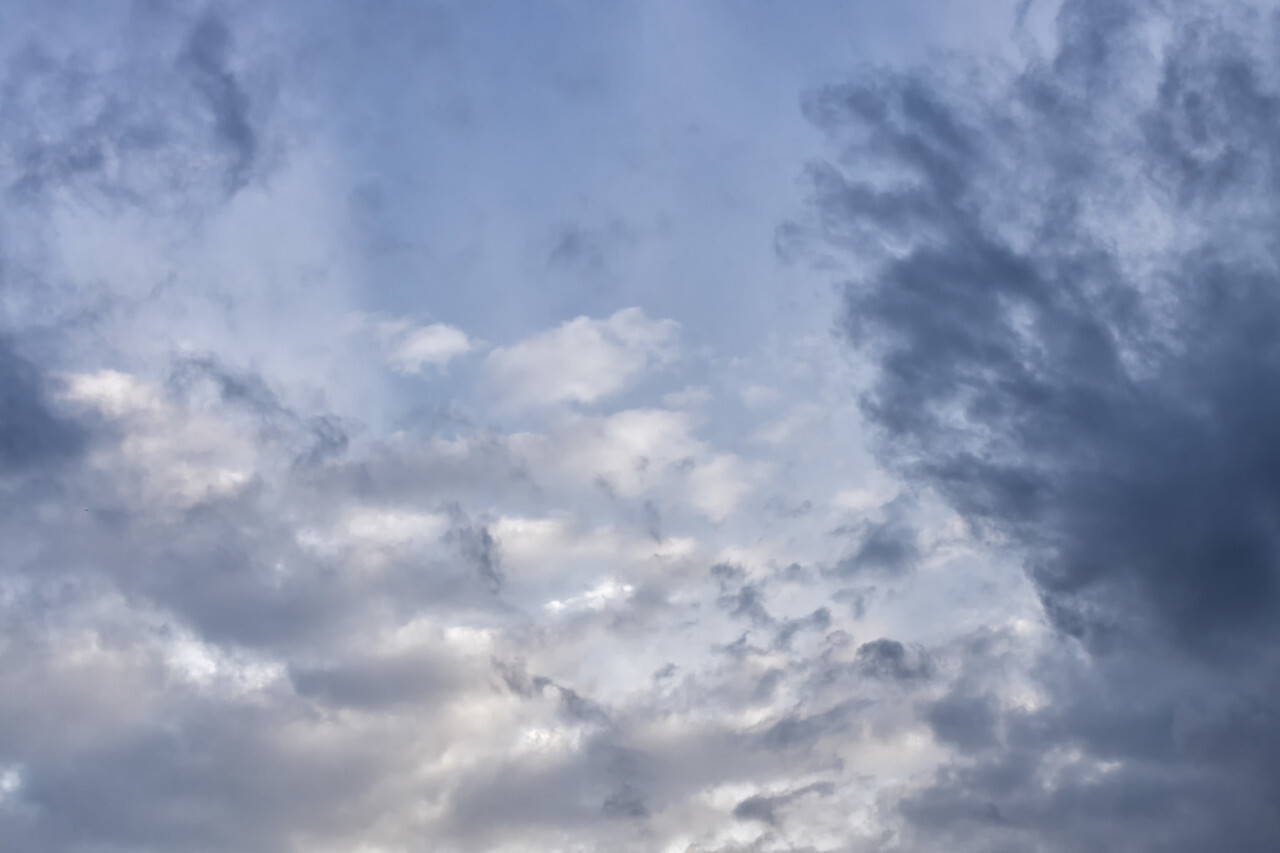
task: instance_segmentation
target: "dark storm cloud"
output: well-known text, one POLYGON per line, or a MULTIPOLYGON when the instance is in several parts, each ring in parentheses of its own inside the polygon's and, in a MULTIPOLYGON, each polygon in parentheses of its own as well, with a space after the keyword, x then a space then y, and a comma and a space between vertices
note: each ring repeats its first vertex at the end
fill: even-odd
POLYGON ((878 356, 882 370, 865 408, 886 433, 886 454, 939 489, 971 519, 1031 552, 1037 581, 1058 624, 1078 635, 1108 628, 1119 598, 1185 643, 1202 645, 1263 626, 1277 604, 1270 510, 1280 491, 1280 457, 1267 437, 1280 416, 1280 398, 1266 392, 1279 373, 1277 253, 1265 238, 1278 179, 1263 64, 1250 62, 1247 39, 1210 20, 1180 25, 1149 91, 1097 82, 1134 65, 1140 18, 1115 31, 1082 3, 1064 9, 1061 54, 1010 84, 1007 103, 969 105, 926 76, 889 77, 820 93, 807 107, 814 119, 842 138, 855 125, 901 181, 883 187, 829 167, 815 169, 820 206, 832 237, 881 235, 909 246, 848 286, 847 328, 851 340, 878 356), (1153 219, 1141 232, 1133 230, 1128 218, 1144 212, 1153 219), (1157 244, 1163 226, 1183 232, 1173 244, 1157 244))
MULTIPOLYGON (((839 148, 838 159, 811 170, 821 242, 851 253, 843 331, 880 366, 863 407, 880 432, 883 456, 907 476, 937 490, 981 535, 1023 558, 1052 624, 1100 656, 1083 664, 1064 657, 1044 678, 1054 704, 1038 712, 997 711, 981 694, 945 698, 926 712, 938 737, 967 749, 992 744, 1002 712, 1010 743, 997 757, 960 765, 907 804, 918 850, 966 839, 959 849, 1272 849, 1280 835, 1280 820, 1263 806, 1280 792, 1280 775, 1269 762, 1280 740, 1280 701, 1272 659, 1280 603, 1280 247, 1273 235, 1280 204, 1280 82, 1275 15, 1247 6, 1069 0, 1058 13, 1056 52, 1015 75, 976 66, 954 74, 872 72, 812 95, 805 110, 839 148), (1174 710, 1209 685, 1248 714, 1254 757, 1211 751, 1193 757, 1173 747, 1174 710), (1050 771, 1052 750, 1074 750, 1110 769, 1050 771), (1092 668, 1096 705, 1083 703, 1067 682, 1092 668), (1027 787, 1032 778, 1053 780, 1038 793, 1027 787), (1180 817, 1161 827, 1176 802, 1180 817)), ((1210 713, 1213 743, 1236 725, 1210 713)))
POLYGON ((44 377, 37 366, 16 352, 5 338, 0 337, 0 472, 11 472, 34 469, 73 457, 83 448, 87 439, 87 432, 81 425, 53 411, 50 406, 44 377))

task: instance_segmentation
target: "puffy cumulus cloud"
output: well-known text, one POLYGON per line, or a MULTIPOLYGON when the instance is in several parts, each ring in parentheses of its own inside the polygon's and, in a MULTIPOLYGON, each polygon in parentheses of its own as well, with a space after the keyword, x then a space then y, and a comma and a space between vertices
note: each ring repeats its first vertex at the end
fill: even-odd
MULTIPOLYGON (((952 650, 884 635, 906 627, 889 609, 867 618, 829 605, 844 579, 833 570, 800 584, 778 564, 797 551, 782 541, 759 553, 760 529, 708 517, 687 465, 667 471, 659 444, 675 459, 716 457, 677 413, 619 411, 619 437, 582 417, 553 425, 545 435, 348 436, 334 415, 287 406, 266 377, 233 371, 210 359, 176 360, 160 383, 118 371, 66 374, 50 385, 43 412, 87 439, 23 472, 28 492, 6 491, 0 523, 10 547, 0 584, 0 766, 4 767, 0 839, 20 850, 262 850, 412 849, 425 836, 447 850, 713 848, 741 841, 767 849, 837 849, 882 831, 871 819, 878 785, 933 765, 947 749, 969 749, 974 703, 1002 701, 998 676, 968 688, 952 650), (612 445, 580 455, 584 430, 655 458, 653 479, 621 480, 605 500, 594 477, 615 473, 612 445), (927 702, 941 735, 902 711, 927 702), (660 501, 664 531, 653 536, 651 508, 660 501), (849 802, 860 803, 860 825, 848 824, 849 802)), ((831 499, 824 525, 848 513, 831 499)))
POLYGON ((672 363, 678 356, 677 334, 679 325, 671 320, 650 320, 640 308, 627 308, 601 320, 577 317, 552 330, 537 334, 509 346, 496 348, 486 359, 487 372, 506 405, 517 408, 543 406, 567 403, 590 404, 614 395, 632 385, 651 369, 672 363))
MULTIPOLYGON (((801 534, 741 510, 783 486, 763 459, 718 448, 688 412, 651 408, 565 416, 536 433, 377 431, 351 413, 291 401, 282 379, 205 357, 172 356, 156 378, 122 370, 50 371, 27 359, 6 380, 5 392, 51 435, 72 437, 4 472, 0 532, 8 544, 0 584, 0 842, 15 849, 76 852, 103 849, 235 851, 414 849, 427 836, 442 850, 840 849, 877 843, 877 794, 1005 731, 981 716, 1003 713, 1014 678, 972 669, 956 638, 919 637, 908 614, 918 606, 901 571, 860 590, 870 603, 856 610, 841 603, 849 580, 837 565, 868 534, 851 521, 849 477, 815 487, 801 534)), ((890 490, 866 500, 868 525, 896 515, 890 490)), ((1002 634, 987 647, 1016 658, 1002 634)))
POLYGON ((388 363, 396 371, 405 374, 418 374, 429 368, 439 371, 444 370, 453 360, 474 350, 477 344, 462 330, 444 323, 432 323, 421 327, 406 319, 375 319, 357 318, 356 326, 369 326, 381 345, 388 363))
MULTIPOLYGON (((442 850, 840 849, 880 837, 876 793, 984 740, 965 728, 988 703, 999 713, 1007 691, 998 674, 969 687, 948 638, 921 637, 912 625, 908 567, 852 589, 866 600, 853 609, 840 596, 865 580, 838 569, 843 557, 875 546, 875 525, 903 523, 893 491, 836 468, 822 454, 797 460, 808 508, 786 521, 765 506, 794 487, 750 438, 758 423, 743 423, 735 450, 713 437, 703 414, 659 406, 565 413, 532 432, 473 427, 379 429, 368 411, 295 392, 296 374, 237 366, 234 346, 222 353, 172 354, 138 368, 55 369, 12 348, 0 388, 11 403, 0 487, 0 738, 0 844, 14 849, 79 853, 104 849, 217 851, 410 850, 429 837, 442 850)), ((807 437, 832 446, 846 438, 842 426, 807 437)), ((688 386, 678 375, 657 396, 688 386)))
MULTIPOLYGON (((1280 259, 1271 235, 1277 210, 1280 62, 1275 11, 1261 5, 1067 1, 1058 12, 1052 50, 1017 69, 974 65, 914 72, 872 71, 812 94, 804 107, 837 153, 811 168, 815 218, 781 235, 848 259, 843 332, 879 366, 862 402, 887 460, 910 481, 941 495, 992 548, 1022 560, 1062 644, 1039 664, 1035 702, 1001 706, 982 682, 999 664, 977 648, 954 692, 923 709, 933 733, 962 752, 927 785, 904 790, 894 802, 901 832, 885 850, 1268 850, 1277 845, 1280 735, 1276 629, 1280 603, 1280 543, 1275 534, 1279 365, 1280 259)), ((889 527, 874 530, 852 562, 906 555, 911 541, 889 527)), ((877 654, 891 670, 899 658, 877 654)))

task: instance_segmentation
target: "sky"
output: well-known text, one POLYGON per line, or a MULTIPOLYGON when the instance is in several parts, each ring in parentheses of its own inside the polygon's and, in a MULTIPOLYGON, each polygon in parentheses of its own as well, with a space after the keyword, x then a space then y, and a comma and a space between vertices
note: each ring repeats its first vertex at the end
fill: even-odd
POLYGON ((1271 3, 1146 0, 738 0, 2 1, 0 18, 0 849, 38 853, 613 853, 1088 853, 1276 850, 1280 842, 1280 133, 1280 17, 1271 3))

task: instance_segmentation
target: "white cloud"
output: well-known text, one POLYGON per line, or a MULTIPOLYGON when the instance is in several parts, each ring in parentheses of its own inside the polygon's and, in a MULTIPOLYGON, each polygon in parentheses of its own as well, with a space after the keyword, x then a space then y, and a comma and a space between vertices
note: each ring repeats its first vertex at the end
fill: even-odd
MULTIPOLYGON (((375 321, 372 325, 374 334, 382 346, 387 363, 397 372, 407 375, 420 374, 426 367, 442 371, 455 359, 474 350, 477 345, 463 330, 443 323, 434 323, 424 326, 418 326, 405 319, 375 321)), ((359 318, 356 326, 364 326, 367 321, 363 318, 359 318)))
POLYGON ((693 434, 693 420, 687 413, 660 409, 629 409, 601 417, 576 415, 563 421, 550 434, 516 434, 509 439, 512 449, 527 461, 532 471, 547 480, 582 486, 601 486, 622 497, 663 496, 690 507, 714 521, 722 521, 754 486, 763 467, 746 462, 734 454, 719 452, 693 434))
POLYGON ((509 406, 522 408, 571 403, 592 403, 621 391, 635 382, 647 371, 673 362, 678 356, 677 336, 679 325, 671 320, 650 320, 640 308, 629 308, 617 312, 603 321, 581 316, 504 348, 495 349, 488 357, 486 365, 490 377, 509 406))
POLYGON ((0 803, 4 803, 9 797, 19 791, 22 784, 22 773, 20 768, 16 766, 9 766, 0 771, 0 803))
POLYGON ((579 595, 562 600, 553 600, 546 603, 545 608, 555 613, 579 610, 602 610, 616 601, 624 600, 632 594, 634 589, 631 585, 620 583, 614 579, 606 579, 579 595))
POLYGON ((252 479, 259 453, 250 438, 227 421, 206 412, 185 410, 167 401, 159 389, 130 375, 110 370, 67 376, 64 397, 67 402, 94 409, 124 432, 122 440, 115 452, 98 452, 91 456, 94 466, 118 479, 118 484, 133 483, 141 490, 138 496, 171 512, 217 495, 231 494, 252 479))
POLYGON ((394 368, 403 373, 419 373, 426 364, 441 369, 455 358, 472 350, 473 344, 464 332, 448 325, 438 323, 410 331, 401 336, 389 353, 389 358, 394 368))

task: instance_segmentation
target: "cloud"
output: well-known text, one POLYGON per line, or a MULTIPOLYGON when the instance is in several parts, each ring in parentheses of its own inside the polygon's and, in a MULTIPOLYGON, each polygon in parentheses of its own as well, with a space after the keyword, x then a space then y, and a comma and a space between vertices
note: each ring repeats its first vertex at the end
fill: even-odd
POLYGON ((829 795, 833 792, 833 786, 829 783, 815 783, 785 793, 768 796, 756 795, 746 798, 734 807, 733 816, 743 820, 757 820, 770 825, 779 824, 778 810, 793 801, 808 794, 829 795))
MULTIPOLYGON (((1178 657, 1115 655, 1111 672, 1044 641, 1026 594, 961 528, 929 516, 929 490, 870 472, 837 344, 808 327, 827 322, 804 274, 775 282, 767 244, 746 244, 772 216, 765 193, 744 228, 731 195, 788 183, 782 157, 721 156, 722 129, 685 127, 686 116, 777 128, 793 105, 791 77, 775 80, 773 101, 735 76, 721 88, 681 87, 681 98, 748 92, 743 106, 662 117, 669 61, 644 69, 595 28, 635 32, 634 17, 603 10, 560 27, 500 26, 475 4, 382 3, 373 14, 336 3, 266 5, 18 3, 0 35, 0 275, 0 541, 0 848, 42 853, 409 850, 592 850, 889 850, 894 843, 947 844, 969 825, 1061 838, 1073 820, 1103 829, 1080 803, 1121 801, 1129 779, 1171 778, 1167 789, 1132 788, 1148 814, 1166 789, 1196 827, 1195 806, 1256 808, 1189 763, 1265 782, 1266 682, 1250 695, 1228 665, 1190 683, 1178 657), (508 69, 604 43, 588 70, 608 73, 591 110, 562 123, 562 90, 508 69), (619 168, 576 156, 585 137, 643 177, 579 198, 564 169, 618 181, 619 168), (573 319, 491 353, 478 338, 584 312, 601 302, 646 307, 573 319), (633 95, 645 101, 640 124, 681 130, 660 147, 577 130, 630 126, 633 95), (509 190, 556 222, 638 222, 552 233, 509 190), (450 379, 430 384, 394 381, 386 369, 450 379), (410 318, 463 317, 465 329, 410 318), (447 291, 402 282, 461 281, 447 291), (355 315, 370 337, 342 334, 355 315)), ((707 68, 703 38, 738 31, 683 11, 647 32, 705 33, 687 51, 707 68)))
POLYGON ((568 224, 557 229, 555 243, 547 258, 546 267, 561 270, 575 270, 598 276, 609 271, 612 266, 619 249, 628 248, 635 242, 635 236, 627 226, 620 222, 613 222, 602 228, 590 228, 577 224, 568 224))
POLYGON ((694 419, 684 413, 661 409, 626 409, 603 416, 575 414, 565 418, 548 434, 520 433, 512 436, 508 446, 548 482, 589 484, 625 498, 678 493, 681 501, 716 521, 725 519, 751 490, 766 466, 749 463, 733 453, 719 452, 696 436, 694 419))
POLYGON ((856 576, 861 574, 898 575, 909 572, 920 559, 921 551, 918 532, 909 520, 908 507, 903 499, 899 498, 886 504, 883 521, 863 520, 851 530, 846 525, 836 529, 836 533, 858 533, 860 541, 853 553, 839 561, 835 568, 836 573, 848 576, 856 576))
POLYGON ((133 16, 73 7, 21 11, 14 23, 3 61, 6 88, 0 107, 16 129, 0 137, 4 158, 0 179, 15 201, 40 202, 67 190, 95 196, 99 204, 129 208, 163 209, 186 215, 215 208, 260 172, 264 153, 276 140, 275 94, 260 77, 260 57, 237 54, 231 22, 213 11, 196 16, 178 8, 151 7, 133 16))
POLYGON ((1280 502, 1280 456, 1272 437, 1280 423, 1280 257, 1270 236, 1277 211, 1280 81, 1273 14, 1246 4, 1158 4, 1069 0, 1059 11, 1055 51, 1014 72, 979 66, 915 72, 871 71, 812 94, 804 108, 838 153, 810 169, 815 217, 780 236, 847 253, 843 333, 879 368, 862 401, 885 459, 910 480, 941 495, 990 546, 1021 558, 1051 622, 1064 637, 1080 640, 1090 657, 1045 659, 1045 708, 997 711, 978 692, 942 701, 927 713, 938 736, 969 749, 992 744, 997 722, 1007 730, 1008 747, 945 771, 902 804, 911 832, 900 849, 1267 849, 1280 835, 1280 825, 1264 805, 1280 788, 1271 758, 1280 739, 1274 648, 1280 608, 1280 545, 1274 518, 1280 502), (1175 708, 1210 689, 1256 710, 1249 724, 1212 713, 1214 738, 1245 724, 1257 751, 1254 758, 1224 749, 1189 755, 1171 739, 1175 708))
POLYGON ((933 666, 927 655, 916 649, 909 649, 897 641, 882 638, 859 646, 857 653, 857 669, 864 677, 907 681, 930 678, 933 666))
POLYGON ((477 345, 461 329, 441 323, 435 323, 424 326, 415 326, 406 320, 376 322, 373 330, 382 345, 389 363, 397 371, 404 374, 419 374, 428 366, 437 370, 442 370, 455 359, 472 351, 477 345))
POLYGON ((194 84, 206 101, 213 119, 215 136, 231 151, 232 163, 229 179, 233 189, 238 189, 248 177, 258 153, 259 141, 249 116, 250 107, 248 95, 228 66, 228 56, 231 45, 231 34, 225 22, 210 10, 199 20, 191 32, 183 57, 184 62, 189 66, 194 84))
POLYGON ((671 320, 650 320, 639 308, 627 308, 601 320, 579 317, 509 346, 494 349, 486 360, 486 371, 507 405, 518 408, 546 406, 568 403, 590 404, 619 393, 652 369, 672 363, 678 356, 677 336, 678 324, 671 320))
POLYGON ((90 837, 140 849, 263 850, 407 845, 427 832, 460 848, 587 840, 618 849, 642 849, 653 837, 714 839, 718 826, 788 826, 843 789, 828 752, 871 749, 864 719, 877 701, 823 693, 805 658, 842 624, 813 589, 794 601, 764 571, 748 568, 708 576, 716 548, 695 479, 698 468, 726 454, 695 436, 689 416, 652 409, 573 416, 540 435, 370 436, 358 429, 334 452, 315 454, 317 412, 290 403, 272 378, 207 357, 175 357, 160 382, 115 370, 65 374, 48 402, 93 427, 92 440, 70 457, 37 461, 53 484, 37 503, 12 503, 0 528, 29 558, 5 566, 0 604, 0 760, 16 779, 0 804, 0 842, 25 849, 77 852, 90 837), (743 625, 762 632, 756 651, 728 664, 712 650, 737 638, 743 625), (663 506, 661 542, 651 535, 646 501, 663 506), (614 498, 601 499, 601 472, 616 479, 614 498), (718 785, 733 791, 712 807, 704 792, 718 785), (719 576, 731 579, 737 599, 722 602, 719 576), (129 782, 105 790, 122 767, 129 782), (779 764, 803 769, 798 783, 779 764))
POLYGON ((9 342, 0 337, 0 471, 7 473, 41 467, 60 460, 72 458, 84 449, 88 436, 84 428, 66 416, 55 412, 51 407, 44 377, 36 366, 13 350, 9 342))

